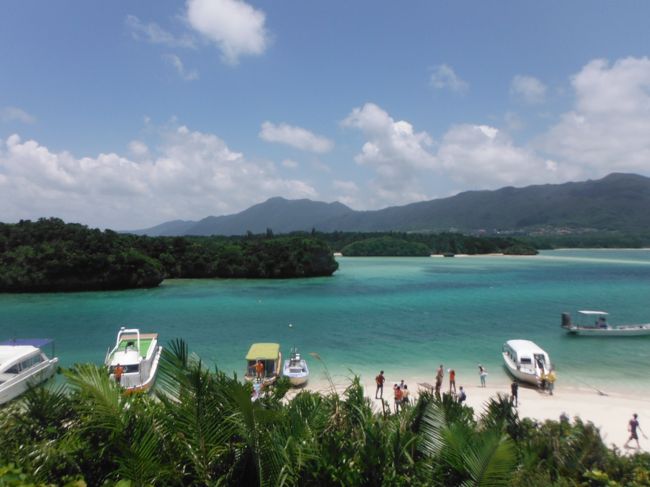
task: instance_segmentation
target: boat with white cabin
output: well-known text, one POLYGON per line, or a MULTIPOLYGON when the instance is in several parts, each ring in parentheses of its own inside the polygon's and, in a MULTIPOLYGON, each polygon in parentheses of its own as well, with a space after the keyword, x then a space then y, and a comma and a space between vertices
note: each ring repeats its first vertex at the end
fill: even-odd
POLYGON ((549 356, 543 349, 533 342, 528 340, 517 339, 507 341, 503 346, 502 354, 506 368, 512 376, 521 381, 537 386, 541 385, 543 376, 549 373, 552 369, 552 365, 549 356))
POLYGON ((650 335, 650 323, 646 324, 627 324, 612 326, 607 320, 608 313, 604 311, 586 310, 578 310, 579 320, 576 324, 573 322, 569 313, 562 313, 561 326, 570 334, 582 336, 596 336, 600 337, 611 336, 639 336, 650 335))
POLYGON ((291 351, 290 357, 284 361, 283 372, 283 376, 287 377, 293 386, 301 386, 307 383, 309 376, 309 369, 306 360, 302 357, 295 346, 291 351))
POLYGON ((158 333, 141 333, 139 329, 128 329, 122 326, 117 335, 115 346, 106 353, 105 364, 108 368, 111 378, 118 381, 125 391, 130 392, 148 391, 152 386, 155 380, 163 347, 158 344, 158 333))
POLYGON ((51 378, 55 374, 58 361, 52 350, 52 359, 48 357, 41 349, 48 345, 53 345, 53 340, 47 339, 15 339, 0 343, 0 404, 3 404, 19 396, 32 387, 42 383, 51 378))

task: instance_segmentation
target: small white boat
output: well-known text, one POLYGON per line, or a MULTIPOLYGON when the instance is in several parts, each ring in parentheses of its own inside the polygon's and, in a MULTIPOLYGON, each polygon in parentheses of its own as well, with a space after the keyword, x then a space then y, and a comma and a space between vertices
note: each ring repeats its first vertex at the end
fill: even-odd
POLYGON ((547 374, 551 371, 552 367, 548 354, 535 343, 528 340, 509 340, 504 344, 502 353, 505 365, 509 373, 518 380, 537 386, 541 385, 543 375, 547 374))
POLYGON ((274 383, 280 375, 281 371, 282 356, 280 350, 280 345, 276 343, 253 343, 246 356, 247 364, 245 379, 252 382, 258 382, 267 385, 274 383))
POLYGON ((158 333, 140 333, 140 329, 128 329, 121 327, 117 335, 116 343, 113 349, 108 351, 104 363, 108 367, 111 378, 119 382, 123 389, 128 392, 148 391, 154 383, 163 347, 158 344, 158 333))
POLYGON ((283 376, 287 377, 293 386, 299 386, 303 385, 308 381, 309 375, 309 371, 306 360, 302 358, 300 354, 296 348, 292 348, 290 358, 284 361, 283 376))
POLYGON ((58 357, 48 358, 41 348, 54 342, 48 339, 16 339, 0 343, 0 404, 3 404, 17 397, 26 391, 29 387, 37 385, 49 379, 55 374, 58 357))
POLYGON ((562 313, 561 326, 570 334, 585 336, 637 336, 650 335, 650 324, 638 324, 620 325, 612 326, 607 321, 608 313, 603 311, 583 310, 577 312, 581 318, 579 323, 573 323, 569 313, 562 313))

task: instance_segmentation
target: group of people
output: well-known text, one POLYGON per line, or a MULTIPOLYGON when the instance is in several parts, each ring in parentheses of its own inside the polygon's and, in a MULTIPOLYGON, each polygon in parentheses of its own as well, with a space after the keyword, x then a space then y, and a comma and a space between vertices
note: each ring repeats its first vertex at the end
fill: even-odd
MULTIPOLYGON (((395 412, 398 412, 400 407, 409 404, 410 392, 407 386, 402 379, 399 384, 395 383, 393 387, 395 410, 395 412)), ((383 400, 383 388, 386 378, 382 369, 375 379, 376 383, 376 388, 375 399, 379 399, 383 400)))
MULTIPOLYGON (((462 404, 466 399, 467 397, 463 387, 461 385, 457 391, 456 387, 456 373, 454 369, 446 369, 449 376, 449 389, 448 393, 453 397, 455 397, 458 402, 462 404)), ((441 363, 437 370, 436 374, 434 392, 437 397, 440 398, 441 391, 445 373, 444 368, 441 363)))

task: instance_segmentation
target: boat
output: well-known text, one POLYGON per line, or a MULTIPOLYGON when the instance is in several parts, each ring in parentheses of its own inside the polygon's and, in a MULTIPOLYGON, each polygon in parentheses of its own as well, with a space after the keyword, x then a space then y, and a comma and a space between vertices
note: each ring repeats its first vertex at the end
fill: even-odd
POLYGON ((585 336, 637 336, 650 335, 650 324, 635 324, 619 325, 613 326, 608 323, 607 319, 608 313, 604 311, 582 310, 577 312, 580 317, 579 323, 573 323, 570 313, 562 313, 561 325, 569 334, 585 336))
POLYGON ((521 381, 537 386, 541 385, 543 375, 548 374, 552 369, 552 365, 548 354, 534 342, 527 340, 516 339, 507 341, 503 346, 503 350, 502 354, 506 368, 512 376, 521 381))
POLYGON ((282 358, 280 350, 280 345, 276 343, 253 343, 246 356, 247 364, 245 379, 252 382, 260 382, 265 385, 269 385, 275 382, 280 375, 282 358))
POLYGON ((130 393, 148 391, 154 384, 163 347, 158 344, 158 333, 141 333, 139 329, 121 327, 117 335, 115 346, 106 353, 105 364, 108 368, 110 377, 118 382, 125 391, 130 393))
POLYGON ((283 371, 282 375, 288 378, 290 382, 293 386, 301 386, 307 383, 309 376, 309 369, 306 360, 302 358, 296 347, 294 347, 291 351, 290 357, 284 361, 283 371))
POLYGON ((53 339, 14 339, 8 341, 0 342, 0 404, 3 404, 19 396, 32 387, 42 383, 51 378, 56 371, 58 358, 54 357, 53 346, 53 339), (41 349, 48 345, 52 345, 52 359, 48 357, 41 349))

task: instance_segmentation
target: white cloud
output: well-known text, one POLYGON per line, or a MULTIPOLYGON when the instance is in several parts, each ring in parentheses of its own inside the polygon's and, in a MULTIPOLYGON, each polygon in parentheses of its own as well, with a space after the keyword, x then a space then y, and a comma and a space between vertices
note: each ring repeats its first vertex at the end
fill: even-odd
POLYGON ((415 132, 413 126, 407 121, 396 121, 385 111, 374 103, 366 103, 363 107, 354 109, 342 123, 343 127, 358 128, 368 140, 363 144, 361 152, 354 158, 358 164, 372 168, 376 174, 376 178, 369 183, 372 193, 370 206, 386 203, 392 204, 424 199, 426 195, 419 177, 422 171, 434 169, 438 166, 435 156, 428 151, 433 141, 426 132, 415 132))
MULTIPOLYGON (((4 187, 0 194, 0 204, 5 220, 46 216, 57 216, 69 221, 76 221, 119 229, 140 228, 171 219, 196 217, 234 212, 248 207, 251 203, 273 196, 282 195, 292 198, 317 198, 318 194, 312 186, 300 180, 281 178, 271 163, 247 160, 243 154, 233 151, 216 135, 192 131, 185 127, 180 127, 163 135, 162 142, 155 152, 160 155, 139 162, 114 153, 78 158, 67 152, 54 153, 34 140, 22 141, 18 135, 12 135, 0 147, 0 183, 4 187)), ((143 155, 144 145, 131 143, 130 149, 143 155)))
POLYGON ((507 134, 492 126, 464 124, 453 127, 443 136, 437 155, 439 161, 443 169, 453 180, 467 184, 475 188, 493 188, 505 185, 528 184, 560 180, 562 176, 555 161, 545 160, 529 149, 516 146, 507 134))
POLYGON ((315 134, 303 128, 282 123, 276 125, 268 121, 262 123, 259 137, 266 141, 286 144, 302 150, 318 153, 325 153, 330 151, 333 147, 333 142, 326 138, 315 134))
POLYGON ((139 159, 147 158, 150 155, 148 146, 144 142, 137 140, 132 140, 128 146, 129 152, 134 158, 139 159))
POLYGON ((265 14, 242 0, 187 0, 187 19, 191 27, 200 33, 207 39, 217 44, 225 61, 232 64, 236 64, 242 55, 260 55, 265 51, 269 43, 269 36, 265 26, 265 14))
POLYGON ((356 183, 352 181, 342 180, 334 180, 331 185, 336 189, 348 193, 355 193, 359 191, 359 187, 356 183))
POLYGON ((36 118, 28 113, 24 110, 18 107, 8 106, 10 107, 5 107, 0 110, 0 119, 4 122, 12 122, 17 121, 26 124, 32 124, 36 122, 36 118))
POLYGON ((282 164, 282 166, 290 169, 294 169, 298 167, 299 166, 298 162, 295 161, 291 159, 284 159, 281 164, 282 164))
POLYGON ((545 99, 547 88, 540 80, 532 76, 520 75, 516 75, 512 80, 510 89, 512 94, 526 103, 533 104, 542 103, 545 99))
POLYGON ((592 177, 601 176, 613 171, 636 171, 648 174, 650 166, 650 58, 628 58, 618 60, 613 65, 602 59, 593 60, 571 79, 576 98, 574 109, 561 117, 560 121, 537 141, 537 147, 573 166, 582 175, 592 177))
POLYGON ((143 40, 150 43, 165 45, 169 47, 177 47, 190 48, 195 47, 194 40, 189 36, 176 36, 165 30, 154 22, 144 23, 137 17, 133 15, 128 15, 125 20, 125 24, 130 31, 133 38, 137 40, 143 40))
POLYGON ((430 84, 437 89, 448 89, 454 92, 461 93, 465 92, 469 88, 469 84, 458 76, 455 72, 452 67, 446 64, 435 66, 430 77, 430 84))
POLYGON ((194 70, 187 70, 184 65, 180 57, 174 54, 167 54, 162 57, 167 63, 174 67, 174 68, 181 78, 187 81, 197 80, 199 77, 198 71, 194 70))

